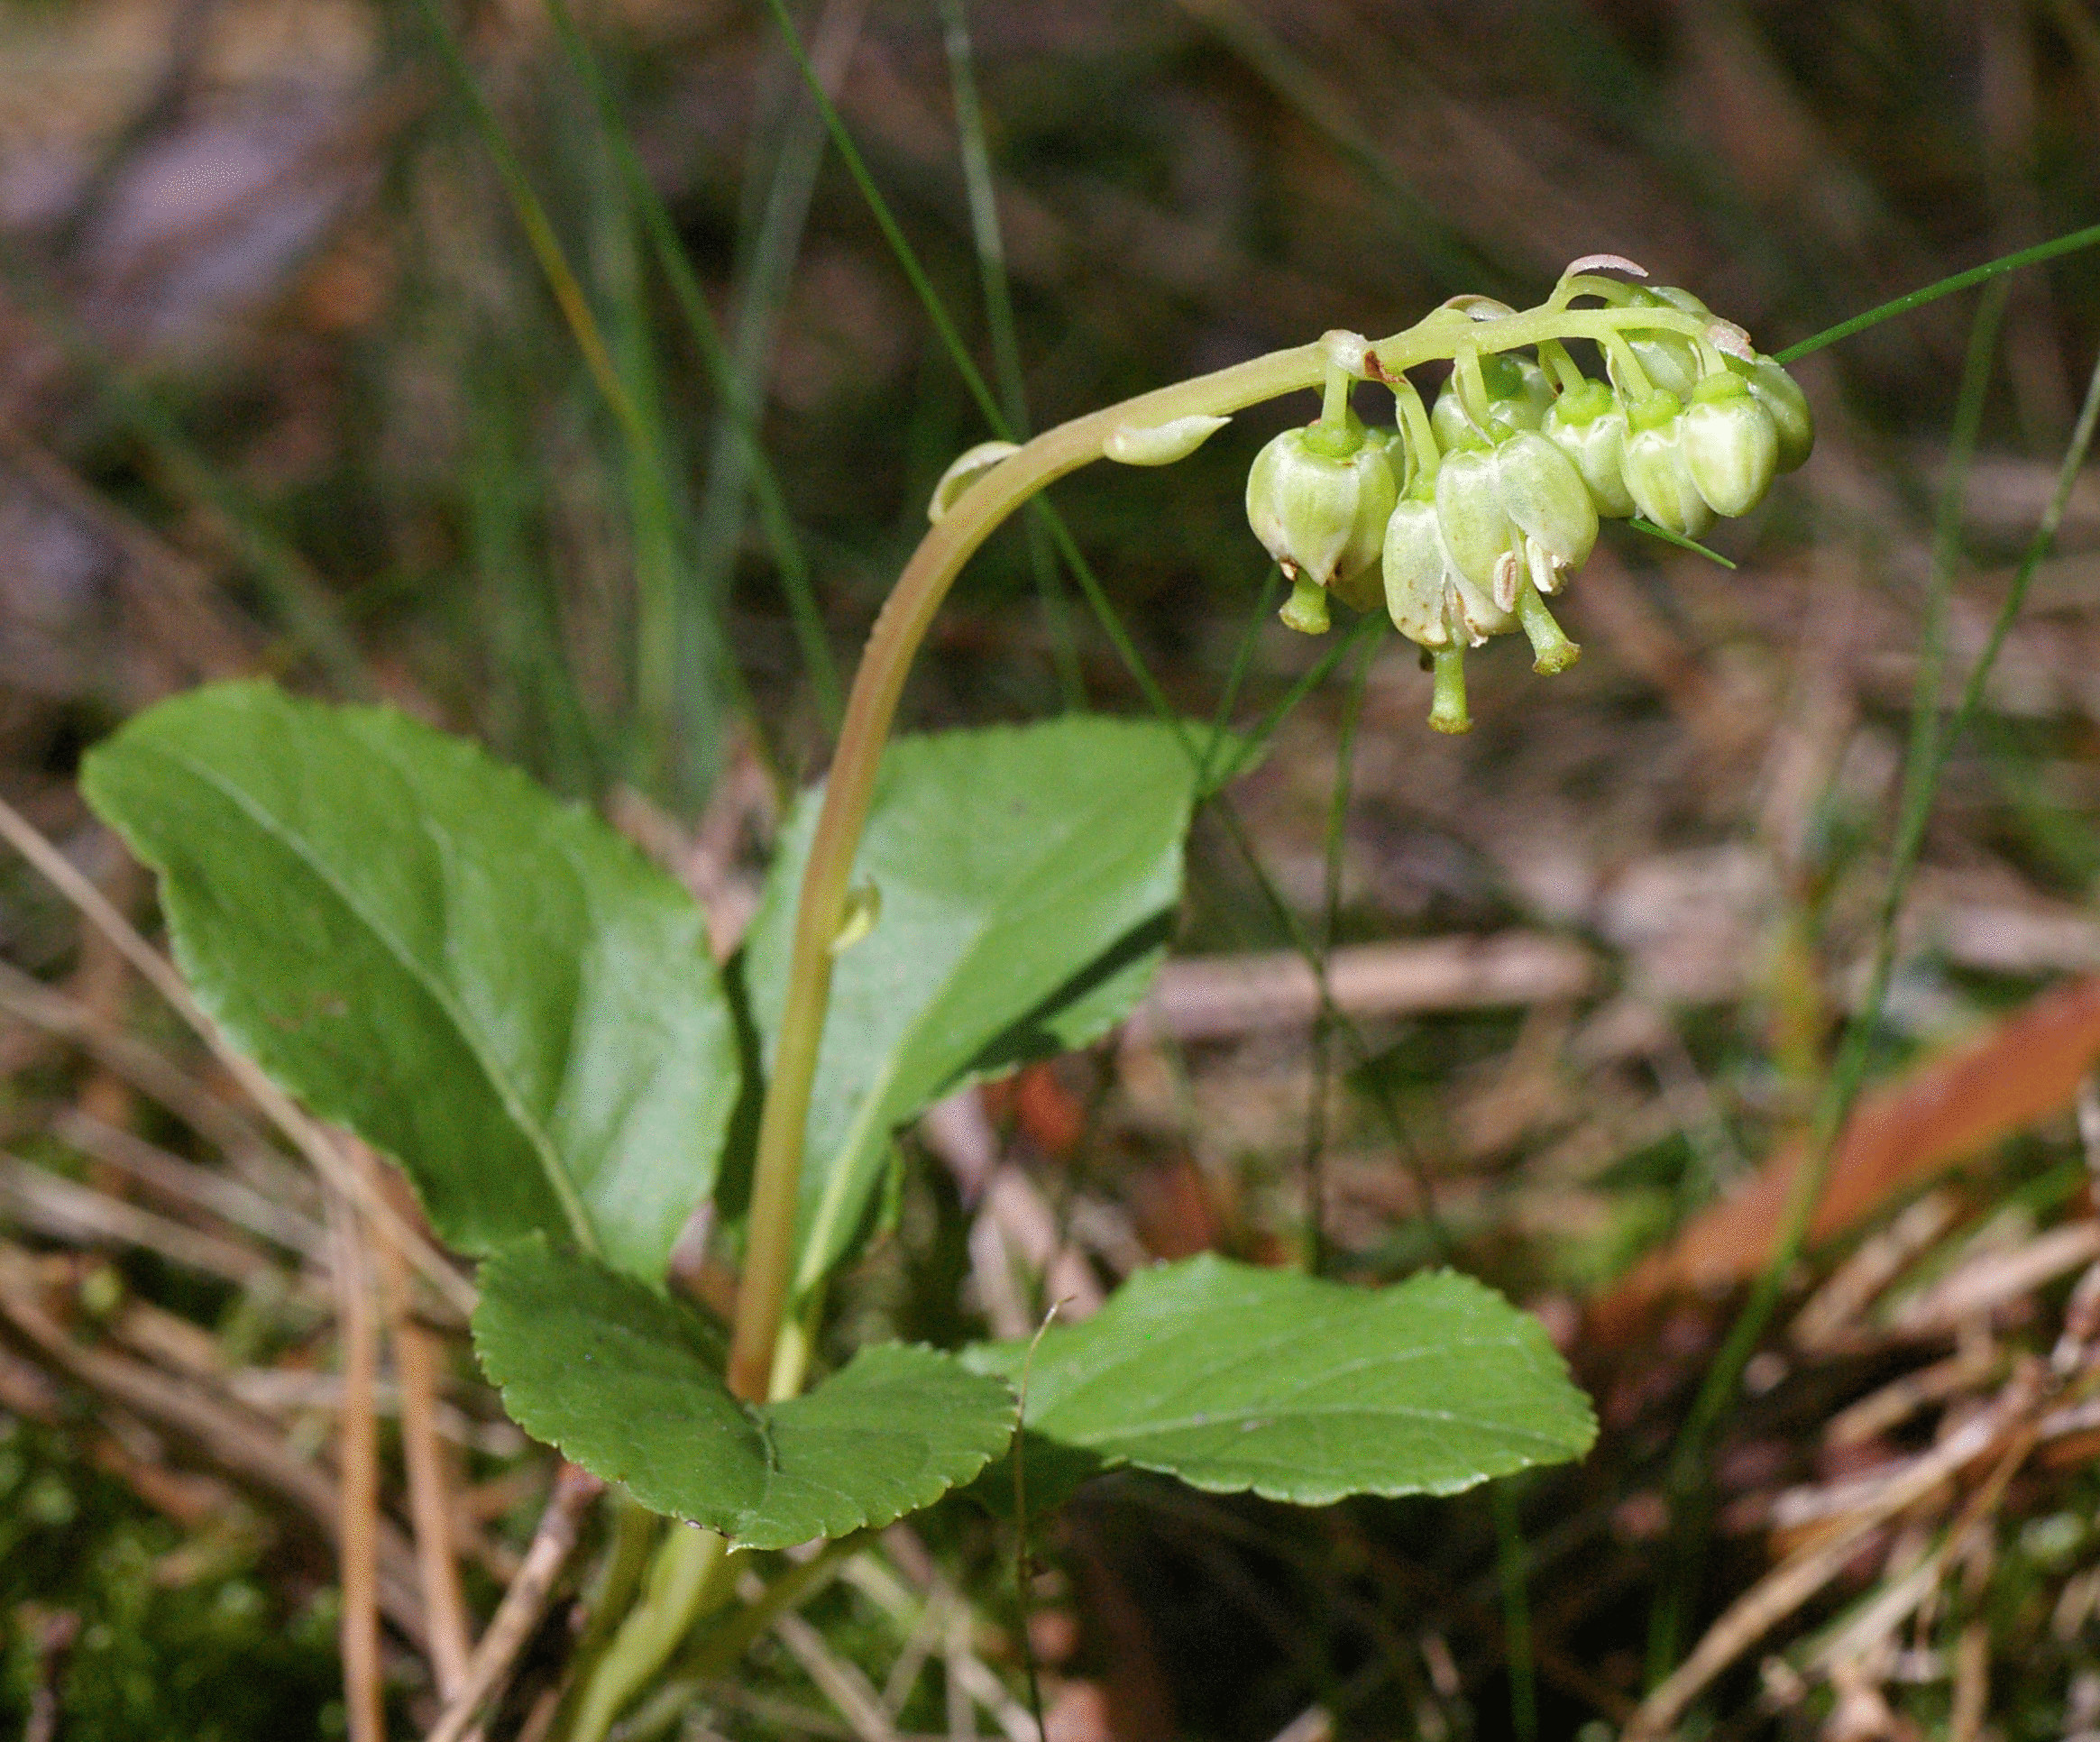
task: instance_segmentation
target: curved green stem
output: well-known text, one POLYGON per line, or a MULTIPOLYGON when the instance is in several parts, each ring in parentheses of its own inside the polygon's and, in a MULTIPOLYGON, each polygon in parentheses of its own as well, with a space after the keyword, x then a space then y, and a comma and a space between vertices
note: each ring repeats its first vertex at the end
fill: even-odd
POLYGON ((1612 371, 1637 403, 1653 398, 1655 390, 1646 371, 1629 345, 1619 333, 1613 331, 1607 335, 1603 344, 1612 371))
POLYGON ((643 1595, 596 1664, 580 1697, 575 1718, 568 1732, 569 1742, 601 1742, 623 1708, 670 1656, 701 1617, 728 1596, 733 1579, 726 1538, 714 1532, 678 1525, 663 1544, 651 1564, 643 1595))
POLYGON ((1347 429, 1351 415, 1351 392, 1354 380, 1339 364, 1330 362, 1327 366, 1323 392, 1323 404, 1320 423, 1329 429, 1339 431, 1347 429))
POLYGON ((1557 340, 1542 341, 1537 347, 1539 359, 1551 371, 1561 392, 1565 393, 1582 386, 1588 380, 1564 346, 1557 340))
POLYGON ((1395 397, 1397 416, 1407 432, 1407 446, 1411 464, 1407 484, 1410 487, 1421 474, 1434 474, 1442 456, 1427 412, 1417 390, 1403 376, 1397 376, 1389 382, 1395 397))
POLYGON ((1481 364, 1478 346, 1469 343, 1459 349, 1454 359, 1454 374, 1461 404, 1473 427, 1484 437, 1488 436, 1490 415, 1490 404, 1481 364))
POLYGON ((1101 456, 1104 443, 1121 427, 1148 428, 1190 415, 1228 415, 1252 404, 1323 383, 1327 362, 1318 344, 1307 344, 1160 390, 1058 426, 1037 437, 973 485, 922 541, 878 616, 852 686, 802 884, 785 999, 761 1119, 749 1217, 750 1237, 739 1286, 727 1382, 736 1395, 755 1399, 766 1395, 793 1275, 794 1233, 804 1132, 830 987, 832 942, 842 921, 852 862, 867 820, 876 769, 912 659, 960 567, 1000 523, 1050 481, 1101 456))

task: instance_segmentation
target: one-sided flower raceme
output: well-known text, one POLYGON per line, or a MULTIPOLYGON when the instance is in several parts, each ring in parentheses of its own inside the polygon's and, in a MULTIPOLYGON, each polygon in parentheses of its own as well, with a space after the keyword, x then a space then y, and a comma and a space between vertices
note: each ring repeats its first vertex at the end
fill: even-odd
POLYGON ((1469 729, 1463 656, 1494 636, 1522 631, 1532 645, 1536 671, 1560 672, 1580 655, 1546 607, 1591 554, 1601 518, 1638 516, 1677 538, 1697 539, 1719 515, 1743 515, 1766 494, 1774 476, 1804 462, 1813 444, 1812 417, 1802 390, 1776 361, 1754 351, 1745 333, 1676 287, 1629 287, 1582 275, 1590 267, 1639 270, 1601 255, 1575 264, 1551 302, 1522 315, 1482 299, 1461 299, 1469 321, 1449 326, 1453 373, 1432 410, 1355 335, 1329 335, 1326 405, 1319 421, 1274 439, 1256 459, 1246 492, 1250 523, 1295 584, 1284 622, 1313 633, 1326 628, 1328 591, 1365 610, 1382 601, 1396 628, 1420 646, 1435 679, 1430 724, 1446 732, 1469 729), (1394 390, 1406 431, 1366 431, 1348 405, 1351 382, 1369 380, 1394 390), (1586 379, 1566 346, 1580 338, 1603 350, 1609 380, 1586 379), (1495 336, 1496 323, 1521 318, 1538 361, 1495 336), (1573 307, 1578 296, 1602 301, 1603 310, 1573 307))

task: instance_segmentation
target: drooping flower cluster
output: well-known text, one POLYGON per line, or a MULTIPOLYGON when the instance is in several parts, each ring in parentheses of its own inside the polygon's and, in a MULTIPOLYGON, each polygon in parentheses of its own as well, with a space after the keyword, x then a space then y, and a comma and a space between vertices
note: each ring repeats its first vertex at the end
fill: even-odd
POLYGON ((1328 335, 1327 401, 1318 421, 1275 437, 1254 460, 1246 491, 1250 525, 1294 585, 1282 620, 1310 634, 1328 628, 1327 591, 1362 610, 1384 603, 1398 628, 1425 649, 1437 675, 1430 724, 1447 732, 1468 729, 1462 653, 1493 636, 1522 630, 1541 672, 1562 671, 1580 655, 1545 605, 1589 556, 1602 518, 1639 518, 1668 536, 1694 541, 1720 516, 1743 515, 1764 497, 1774 476, 1805 462, 1814 437, 1807 400, 1786 371, 1686 290, 1632 286, 1594 272, 1600 265, 1639 275, 1631 262, 1602 255, 1574 263, 1546 304, 1525 316, 1483 298, 1453 303, 1453 374, 1430 411, 1403 374, 1388 374, 1372 349, 1353 335, 1328 335), (1399 427, 1366 428, 1351 407, 1348 391, 1360 379, 1383 382, 1396 394, 1399 427), (1583 376, 1562 340, 1589 338, 1602 351, 1608 380, 1583 376))

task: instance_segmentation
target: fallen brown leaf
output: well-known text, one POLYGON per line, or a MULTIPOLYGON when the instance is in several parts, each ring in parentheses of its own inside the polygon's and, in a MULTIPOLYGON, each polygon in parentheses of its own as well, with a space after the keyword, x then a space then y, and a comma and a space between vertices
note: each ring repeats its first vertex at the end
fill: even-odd
MULTIPOLYGON (((2072 1103, 2080 1081, 2100 1058, 2100 976, 2067 980, 1963 1043, 1861 1098, 1844 1132, 1811 1223, 1810 1242, 1825 1242, 1854 1228, 1903 1193, 2072 1103)), ((1685 1224, 1668 1245, 1646 1259, 1589 1307, 1588 1328, 1592 1343, 1616 1346, 1634 1337, 1655 1305, 1673 1294, 1726 1287, 1755 1276, 1768 1260, 1787 1191, 1807 1152, 1803 1138, 1780 1150, 1747 1186, 1685 1224)))

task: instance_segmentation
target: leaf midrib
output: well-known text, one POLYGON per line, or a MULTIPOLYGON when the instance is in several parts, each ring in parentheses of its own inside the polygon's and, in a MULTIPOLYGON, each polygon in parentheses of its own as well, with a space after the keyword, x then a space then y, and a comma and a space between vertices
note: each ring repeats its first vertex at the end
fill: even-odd
MULTIPOLYGON (((940 1008, 948 994, 977 958, 988 934, 1012 922, 1010 911, 995 902, 991 908, 973 909, 974 922, 965 945, 913 1022, 887 1051, 842 1140, 830 1158, 825 1187, 811 1221, 796 1279, 797 1288, 808 1288, 816 1278, 801 1273, 812 1261, 808 1255, 822 1250, 839 1215, 850 1169, 836 1165, 839 1158, 857 1155, 868 1141, 869 1127, 879 1118, 887 1125, 886 1107, 900 1064, 918 1041, 930 1017, 940 1008)), ((1030 856, 1009 881, 1019 884, 1046 860, 1067 849, 1097 814, 1123 802, 1119 794, 1105 792, 1070 825, 1051 837, 1042 849, 1030 856)), ((1024 916, 1030 910, 1025 904, 1014 910, 1024 916)), ((1185 796, 1181 806, 1184 813, 1191 802, 1185 796)))
MULTIPOLYGON (((353 892, 303 845, 299 838, 243 790, 226 782, 211 766, 195 761, 179 749, 164 745, 156 747, 171 762, 216 793, 288 851, 377 938, 391 958, 444 1014, 481 1069, 509 1118, 531 1147, 580 1246, 595 1257, 599 1249, 595 1230, 582 1202, 561 1166, 551 1137, 528 1114, 514 1084, 489 1056, 464 1014, 437 979, 388 927, 372 915, 353 892)), ((398 776, 411 786, 386 747, 369 745, 398 776)))

